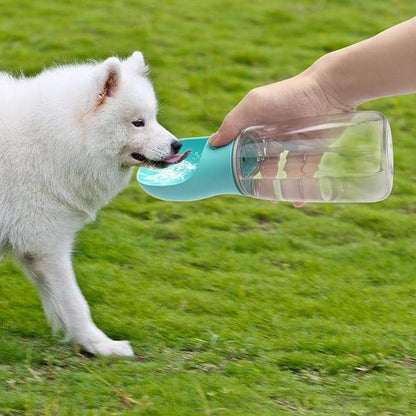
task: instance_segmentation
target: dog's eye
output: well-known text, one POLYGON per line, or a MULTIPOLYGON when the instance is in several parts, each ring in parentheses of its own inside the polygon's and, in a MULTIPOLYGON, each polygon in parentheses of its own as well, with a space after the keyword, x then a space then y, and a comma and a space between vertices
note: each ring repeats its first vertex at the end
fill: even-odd
POLYGON ((136 127, 143 127, 145 126, 145 122, 144 119, 139 119, 132 122, 132 124, 136 127))

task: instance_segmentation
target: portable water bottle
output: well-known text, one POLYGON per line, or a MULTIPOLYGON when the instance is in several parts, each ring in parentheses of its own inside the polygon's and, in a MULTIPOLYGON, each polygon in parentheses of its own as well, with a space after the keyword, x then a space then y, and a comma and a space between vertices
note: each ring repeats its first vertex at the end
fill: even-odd
POLYGON ((391 193, 393 178, 393 157, 391 131, 387 119, 380 113, 364 111, 304 118, 266 126, 253 126, 243 130, 233 142, 226 146, 215 149, 208 144, 208 137, 186 139, 182 140, 184 150, 191 150, 189 156, 178 164, 159 169, 140 168, 137 177, 139 183, 146 192, 160 199, 178 201, 196 200, 220 194, 238 194, 256 198, 278 201, 305 202, 374 202, 384 200, 391 193))

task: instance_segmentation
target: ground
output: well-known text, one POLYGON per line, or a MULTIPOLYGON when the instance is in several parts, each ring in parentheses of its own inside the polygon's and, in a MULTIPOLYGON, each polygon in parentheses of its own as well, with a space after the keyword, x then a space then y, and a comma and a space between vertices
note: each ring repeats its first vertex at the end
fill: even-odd
MULTIPOLYGON (((34 289, 8 256, 0 265, 0 415, 115 415, 119 414, 174 415, 412 415, 416 406, 416 285, 414 279, 416 236, 416 100, 411 96, 375 100, 360 107, 383 112, 390 121, 394 138, 395 176, 393 195, 382 203, 363 205, 307 205, 299 210, 286 203, 278 204, 235 196, 221 196, 198 202, 172 203, 158 201, 144 194, 135 181, 79 233, 74 255, 76 274, 97 323, 113 339, 130 339, 137 354, 134 359, 93 358, 70 348, 51 335, 34 289)), ((173 0, 164 2, 71 0, 67 2, 4 0, 0 17, 1 70, 31 75, 47 65, 129 55, 134 50, 144 51, 160 102, 160 121, 178 137, 204 136, 214 132, 227 112, 252 88, 297 74, 325 53, 364 39, 415 14, 413 0, 332 1, 328 0, 198 1, 173 0)))

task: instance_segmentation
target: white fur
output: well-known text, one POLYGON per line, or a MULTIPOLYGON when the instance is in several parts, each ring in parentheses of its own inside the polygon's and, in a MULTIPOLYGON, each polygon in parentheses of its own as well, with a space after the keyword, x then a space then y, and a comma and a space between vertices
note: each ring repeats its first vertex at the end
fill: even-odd
POLYGON ((64 66, 47 70, 33 78, 15 78, 0 72, 0 255, 7 250, 15 254, 27 275, 39 290, 46 315, 54 330, 63 329, 67 340, 80 345, 88 352, 105 355, 132 356, 133 352, 127 341, 113 341, 94 325, 88 306, 77 285, 71 262, 71 248, 75 234, 85 223, 94 219, 97 211, 111 200, 128 182, 134 165, 141 164, 130 155, 138 152, 150 160, 164 160, 174 153, 171 145, 177 140, 156 121, 157 103, 151 83, 146 77, 146 68, 142 54, 136 52, 124 62, 113 56, 102 63, 64 66), (132 122, 139 119, 145 120, 145 127, 135 127, 132 122))

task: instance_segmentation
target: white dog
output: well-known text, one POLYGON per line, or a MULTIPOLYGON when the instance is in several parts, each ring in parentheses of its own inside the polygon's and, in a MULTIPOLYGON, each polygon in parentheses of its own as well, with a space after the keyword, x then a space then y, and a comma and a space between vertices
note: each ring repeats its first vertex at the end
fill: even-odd
POLYGON ((156 121, 157 103, 151 83, 146 76, 146 68, 142 53, 136 52, 123 62, 114 56, 101 63, 65 66, 47 70, 33 78, 15 78, 0 72, 0 252, 13 251, 27 275, 39 291, 47 317, 54 330, 63 329, 67 341, 77 344, 92 354, 130 356, 134 354, 128 342, 111 340, 93 323, 88 306, 76 282, 71 263, 71 248, 75 234, 85 223, 93 220, 97 211, 106 204, 127 184, 132 173, 133 166, 152 163, 175 163, 184 156, 179 154, 180 142, 156 121))

